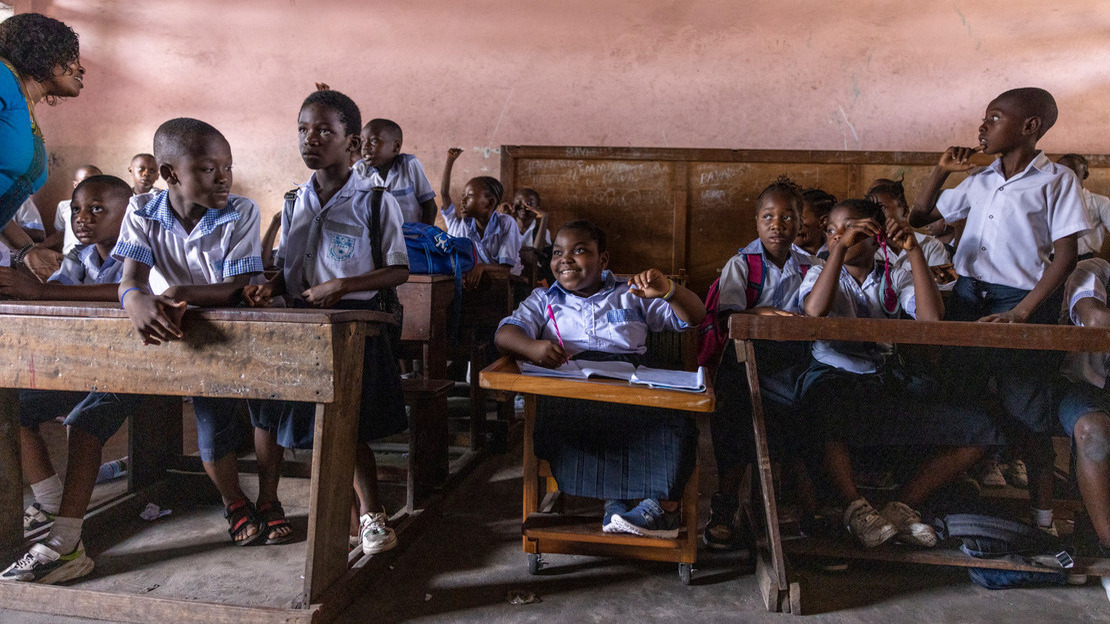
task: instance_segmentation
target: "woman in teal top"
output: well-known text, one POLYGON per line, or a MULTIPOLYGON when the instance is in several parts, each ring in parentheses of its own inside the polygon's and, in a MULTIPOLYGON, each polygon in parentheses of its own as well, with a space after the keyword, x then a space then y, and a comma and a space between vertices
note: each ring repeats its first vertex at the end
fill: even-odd
MULTIPOLYGON (((83 87, 84 68, 80 64, 77 34, 62 22, 36 13, 25 13, 13 16, 0 23, 0 227, 5 227, 23 202, 46 182, 47 174, 47 158, 43 136, 34 116, 35 105, 44 99, 53 105, 60 97, 77 97, 83 87)), ((17 251, 20 260, 32 249, 29 245, 17 251)))

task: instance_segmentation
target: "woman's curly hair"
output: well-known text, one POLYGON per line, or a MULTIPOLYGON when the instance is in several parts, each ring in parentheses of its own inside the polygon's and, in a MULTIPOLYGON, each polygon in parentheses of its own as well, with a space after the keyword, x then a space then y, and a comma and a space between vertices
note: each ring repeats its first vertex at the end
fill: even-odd
POLYGON ((45 82, 52 77, 56 66, 67 67, 79 58, 78 36, 71 28, 62 22, 37 13, 20 13, 0 22, 0 56, 8 60, 20 74, 39 82, 45 82))

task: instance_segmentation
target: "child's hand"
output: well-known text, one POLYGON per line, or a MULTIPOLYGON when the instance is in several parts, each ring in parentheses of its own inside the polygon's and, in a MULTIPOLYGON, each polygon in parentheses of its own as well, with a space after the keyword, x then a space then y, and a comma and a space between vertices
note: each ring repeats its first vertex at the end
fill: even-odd
POLYGON ((448 162, 452 162, 458 158, 463 152, 462 148, 454 147, 448 149, 448 153, 447 158, 448 162))
POLYGON ((484 273, 485 266, 481 264, 477 264, 472 270, 464 275, 463 280, 464 287, 468 290, 472 290, 478 287, 484 273))
POLYGON ((759 306, 747 310, 747 313, 756 315, 771 316, 786 316, 791 317, 796 315, 788 311, 770 306, 759 306))
POLYGON ((1029 317, 1015 310, 1010 310, 1004 312, 988 315, 979 319, 978 322, 999 323, 1025 323, 1029 317))
POLYGON ((864 219, 850 222, 847 226, 833 236, 830 242, 845 249, 849 248, 868 238, 875 237, 880 233, 881 227, 875 219, 864 219))
POLYGON ((312 287, 304 291, 301 295, 308 303, 316 307, 326 308, 331 307, 340 300, 343 294, 342 283, 340 279, 333 279, 312 287))
POLYGON ((535 365, 550 368, 555 368, 569 361, 569 357, 563 347, 557 343, 546 340, 535 340, 529 347, 527 355, 529 360, 535 365))
POLYGON ((657 269, 649 269, 630 278, 629 282, 631 294, 639 297, 648 299, 661 298, 673 293, 675 286, 674 282, 657 269))
POLYGON ((942 155, 937 166, 946 171, 955 173, 968 171, 974 167, 970 160, 971 156, 977 153, 982 152, 984 148, 980 146, 972 148, 966 147, 951 146, 942 155))
POLYGON ((323 91, 330 90, 330 86, 326 83, 320 82, 316 82, 315 85, 317 90, 319 91, 323 91))
POLYGON ((63 258, 63 254, 48 248, 36 246, 27 251, 23 261, 27 269, 43 283, 60 268, 63 258))
POLYGON ((501 202, 497 207, 497 212, 507 215, 513 216, 514 212, 513 208, 511 204, 507 202, 501 202))
POLYGON ((140 292, 136 292, 125 299, 126 311, 134 327, 139 334, 144 345, 157 345, 170 340, 180 339, 183 335, 180 329, 180 324, 187 306, 185 301, 178 302, 163 294, 155 296, 140 292))
POLYGON ((243 287, 242 300, 250 307, 262 307, 266 306, 271 302, 273 295, 273 286, 269 283, 263 284, 249 284, 243 287))
POLYGON ((917 239, 913 231, 906 223, 893 218, 886 219, 886 231, 888 243, 893 247, 909 252, 918 247, 917 239))
POLYGON ((0 267, 0 294, 17 299, 37 299, 43 285, 36 279, 9 267, 0 267))

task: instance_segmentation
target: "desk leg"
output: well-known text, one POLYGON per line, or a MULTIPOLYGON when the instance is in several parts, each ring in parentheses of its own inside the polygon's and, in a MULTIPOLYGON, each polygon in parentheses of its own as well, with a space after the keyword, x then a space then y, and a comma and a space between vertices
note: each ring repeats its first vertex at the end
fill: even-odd
POLYGON ((23 489, 19 432, 18 401, 18 390, 5 388, 0 390, 0 554, 5 562, 11 560, 21 548, 23 543, 22 515, 23 489))
POLYGON ((348 323, 333 327, 334 360, 338 365, 334 377, 335 402, 316 405, 310 497, 310 510, 306 551, 305 583, 302 603, 305 608, 319 602, 326 589, 347 571, 350 512, 353 496, 353 472, 362 375, 361 366, 366 336, 358 323, 348 323))
MULTIPOLYGON (((533 438, 537 407, 537 396, 532 394, 525 394, 523 449, 523 488, 522 523, 527 521, 530 514, 539 510, 539 488, 538 461, 534 454, 533 438)), ((526 553, 537 553, 536 541, 524 536, 523 541, 523 548, 526 553)))
POLYGON ((764 588, 764 600, 769 611, 780 611, 782 604, 781 597, 789 591, 786 575, 785 564, 777 513, 777 505, 773 481, 757 367, 753 341, 736 340, 735 345, 738 360, 745 364, 750 393, 757 464, 756 468, 761 488, 765 515, 766 544, 770 561, 766 561, 761 553, 757 560, 758 572, 757 576, 767 580, 769 587, 764 588), (769 564, 770 570, 763 569, 769 564))

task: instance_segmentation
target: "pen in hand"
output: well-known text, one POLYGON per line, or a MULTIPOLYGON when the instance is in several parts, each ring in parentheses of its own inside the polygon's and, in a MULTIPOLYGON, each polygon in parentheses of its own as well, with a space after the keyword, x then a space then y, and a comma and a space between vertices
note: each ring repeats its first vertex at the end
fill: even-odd
MULTIPOLYGON (((546 309, 550 319, 554 327, 557 339, 558 339, 559 345, 563 348, 565 353, 566 348, 556 321, 554 313, 552 306, 548 304, 546 309)), ((569 355, 566 361, 569 362, 569 355)))

